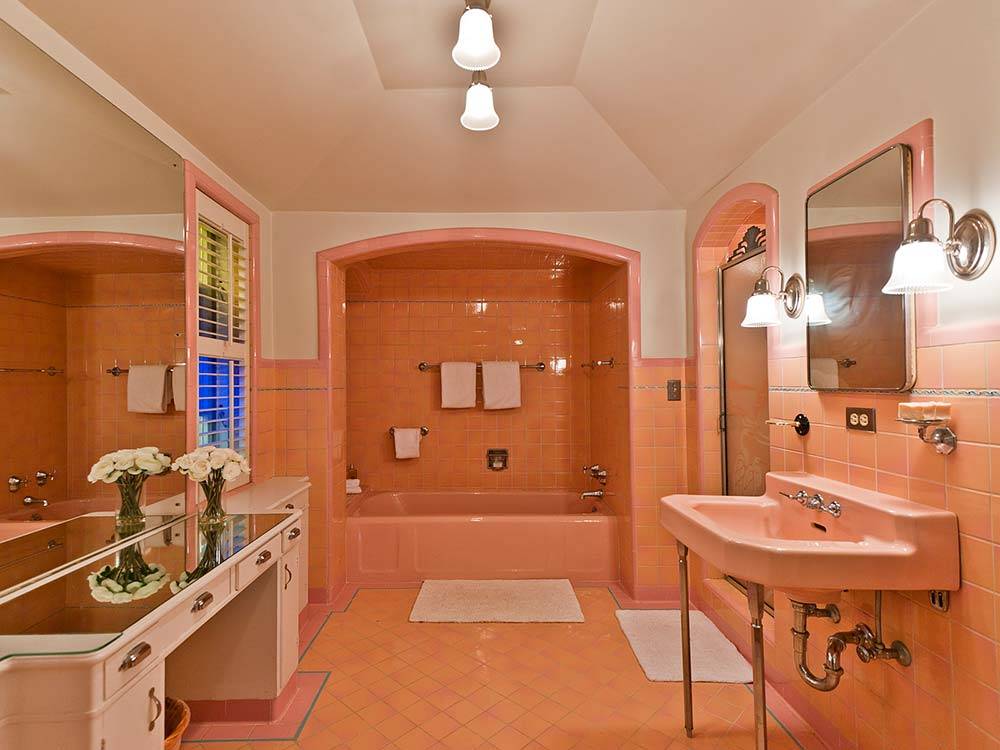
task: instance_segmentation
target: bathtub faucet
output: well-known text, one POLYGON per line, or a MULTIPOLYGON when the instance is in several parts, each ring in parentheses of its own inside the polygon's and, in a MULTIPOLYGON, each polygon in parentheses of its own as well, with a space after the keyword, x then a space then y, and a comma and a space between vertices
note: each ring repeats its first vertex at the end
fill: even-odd
POLYGON ((603 489, 601 489, 594 491, 586 491, 581 493, 580 497, 583 501, 590 498, 599 499, 603 499, 605 492, 603 489))
POLYGON ((22 501, 24 506, 33 506, 37 505, 43 507, 47 507, 49 504, 48 500, 44 499, 37 498, 30 496, 25 496, 22 501))

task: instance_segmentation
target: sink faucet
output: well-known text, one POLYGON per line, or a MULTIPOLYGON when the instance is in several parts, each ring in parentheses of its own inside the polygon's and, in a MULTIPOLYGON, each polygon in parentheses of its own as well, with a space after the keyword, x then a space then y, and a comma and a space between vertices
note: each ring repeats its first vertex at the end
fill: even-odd
POLYGON ((598 499, 604 499, 605 491, 601 489, 594 491, 585 491, 580 494, 580 498, 583 500, 591 498, 598 499))
POLYGON ((779 492, 780 495, 796 501, 805 508, 828 513, 835 518, 839 518, 842 514, 842 507, 838 501, 834 500, 829 503, 818 493, 811 495, 804 490, 800 490, 794 494, 783 492, 779 492))
POLYGON ((23 505, 28 506, 37 506, 46 507, 49 505, 49 501, 45 499, 36 498, 31 496, 25 496, 22 501, 23 505))

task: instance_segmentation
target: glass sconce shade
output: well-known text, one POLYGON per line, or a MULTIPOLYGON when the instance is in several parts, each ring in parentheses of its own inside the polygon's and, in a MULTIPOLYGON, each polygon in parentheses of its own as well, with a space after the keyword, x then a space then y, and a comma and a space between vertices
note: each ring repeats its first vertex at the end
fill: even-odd
POLYGON ((746 315, 741 325, 748 328, 767 327, 772 327, 780 324, 779 303, 777 296, 769 292, 756 292, 747 299, 746 315))
POLYGON ((499 117, 494 106, 493 93, 491 87, 483 83, 474 83, 467 89, 465 110, 461 117, 461 124, 466 128, 473 131, 485 131, 495 128, 499 123, 499 117))
POLYGON ((460 19, 458 40, 452 51, 452 58, 459 67, 469 71, 485 70, 493 67, 500 61, 501 53, 494 39, 492 16, 483 8, 467 8, 460 19))
POLYGON ((833 322, 829 317, 825 307, 823 295, 816 292, 811 292, 807 294, 805 302, 805 312, 807 320, 807 325, 816 326, 828 325, 833 322))
POLYGON ((941 243, 935 239, 904 242, 895 253, 891 276, 881 291, 887 294, 916 294, 946 291, 952 289, 954 279, 949 267, 946 253, 941 243))

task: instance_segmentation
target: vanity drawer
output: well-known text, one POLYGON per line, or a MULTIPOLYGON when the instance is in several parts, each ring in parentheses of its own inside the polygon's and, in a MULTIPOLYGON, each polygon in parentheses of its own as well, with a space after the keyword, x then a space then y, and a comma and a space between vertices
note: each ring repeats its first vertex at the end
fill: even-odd
POLYGON ((281 540, 282 554, 286 553, 299 545, 304 537, 305 528, 303 523, 304 515, 282 532, 281 540))
POLYGON ((265 545, 237 564, 235 586, 237 590, 243 589, 278 560, 281 553, 282 537, 276 536, 265 545))
POLYGON ((131 639, 104 662, 104 698, 109 698, 136 677, 144 673, 149 666, 163 660, 169 649, 167 629, 162 627, 162 620, 149 626, 144 633, 131 639))

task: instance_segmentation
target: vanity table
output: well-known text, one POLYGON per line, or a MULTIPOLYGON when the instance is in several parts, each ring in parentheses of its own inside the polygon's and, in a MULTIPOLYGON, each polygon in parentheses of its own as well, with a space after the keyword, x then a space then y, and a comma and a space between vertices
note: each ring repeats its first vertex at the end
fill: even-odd
MULTIPOLYGON (((303 479, 283 478, 240 493, 222 524, 203 525, 195 515, 182 516, 120 540, 0 593, 0 748, 78 750, 160 750, 164 735, 163 700, 167 694, 189 701, 281 701, 297 668, 299 612, 305 604, 306 510, 309 484, 303 479), (95 573, 137 556, 151 566, 162 566, 171 583, 142 599, 102 601, 95 597, 95 573)), ((106 532, 107 518, 99 515, 74 519, 80 529, 98 537, 106 532)))

